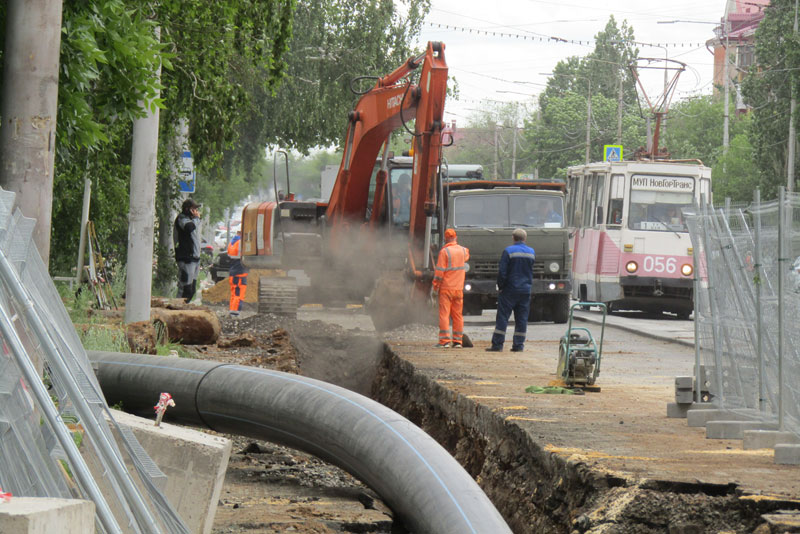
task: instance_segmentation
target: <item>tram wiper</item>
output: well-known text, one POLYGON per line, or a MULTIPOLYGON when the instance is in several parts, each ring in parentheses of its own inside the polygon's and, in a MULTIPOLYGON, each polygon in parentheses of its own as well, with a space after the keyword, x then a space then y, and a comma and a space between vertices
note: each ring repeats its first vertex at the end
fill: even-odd
POLYGON ((681 237, 680 233, 679 233, 672 228, 664 221, 655 215, 654 217, 658 223, 659 222, 664 228, 671 231, 679 238, 681 237))

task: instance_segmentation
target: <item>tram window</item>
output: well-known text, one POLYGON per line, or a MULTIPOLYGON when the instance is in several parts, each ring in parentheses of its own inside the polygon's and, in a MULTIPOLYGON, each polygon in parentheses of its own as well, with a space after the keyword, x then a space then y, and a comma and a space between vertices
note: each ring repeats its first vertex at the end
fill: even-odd
POLYGON ((595 197, 595 205, 594 212, 595 212, 594 227, 603 223, 603 211, 605 183, 606 175, 598 175, 595 185, 596 192, 595 197))
POLYGON ((580 178, 576 176, 571 176, 568 183, 567 208, 568 221, 571 226, 576 224, 575 214, 578 203, 580 178))
POLYGON ((590 176, 585 176, 584 179, 583 195, 584 203, 582 213, 582 227, 592 227, 592 216, 593 212, 592 207, 592 198, 593 186, 595 179, 595 175, 590 176))
POLYGON ((628 218, 629 228, 639 230, 674 231, 687 231, 686 225, 681 213, 681 208, 693 205, 693 194, 689 192, 674 192, 633 190, 631 194, 631 200, 628 218))
POLYGON ((611 183, 610 183, 608 217, 606 223, 610 225, 620 225, 622 221, 624 188, 624 175, 618 174, 611 176, 611 183))

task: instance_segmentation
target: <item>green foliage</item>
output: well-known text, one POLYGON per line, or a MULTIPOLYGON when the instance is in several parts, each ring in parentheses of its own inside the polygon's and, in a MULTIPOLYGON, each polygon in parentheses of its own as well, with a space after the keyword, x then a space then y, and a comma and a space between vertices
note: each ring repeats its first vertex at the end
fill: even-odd
POLYGON ((761 176, 754 161, 753 154, 754 150, 747 135, 743 133, 735 136, 731 140, 727 154, 720 156, 712 169, 712 191, 717 202, 729 196, 734 202, 749 202, 753 200, 753 192, 756 188, 761 186, 761 176))
MULTIPOLYGON (((752 69, 742 84, 742 91, 747 103, 752 106, 752 131, 749 139, 753 149, 753 160, 759 171, 763 198, 769 198, 777 195, 776 187, 786 184, 786 179, 790 101, 793 95, 798 96, 798 69, 800 65, 800 40, 792 30, 794 18, 794 2, 790 0, 773 0, 755 32, 755 55, 758 59, 758 67, 752 69)), ((796 111, 795 125, 800 117, 796 111)))
POLYGON ((90 350, 114 352, 129 352, 130 348, 124 331, 120 329, 106 326, 99 325, 87 329, 83 332, 79 332, 79 336, 83 345, 86 350, 90 350))

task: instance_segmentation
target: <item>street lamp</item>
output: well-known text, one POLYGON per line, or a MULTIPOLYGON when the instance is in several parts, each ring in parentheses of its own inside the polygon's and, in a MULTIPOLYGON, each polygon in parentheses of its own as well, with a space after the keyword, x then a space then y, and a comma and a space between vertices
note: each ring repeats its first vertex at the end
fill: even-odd
MULTIPOLYGON (((592 109, 591 88, 591 79, 583 76, 572 76, 572 77, 586 80, 588 84, 587 107, 586 132, 585 147, 585 164, 590 164, 590 133, 592 109)), ((571 76, 566 74, 546 73, 539 73, 540 75, 551 76, 571 76)))

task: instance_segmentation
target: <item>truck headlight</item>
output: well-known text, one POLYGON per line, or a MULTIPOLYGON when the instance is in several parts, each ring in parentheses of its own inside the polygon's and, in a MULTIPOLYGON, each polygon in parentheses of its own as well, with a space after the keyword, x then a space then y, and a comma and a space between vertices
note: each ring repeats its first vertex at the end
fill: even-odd
POLYGON ((471 291, 472 287, 471 284, 467 283, 464 286, 464 290, 467 291, 471 291))
POLYGON ((558 263, 556 262, 551 262, 548 266, 549 269, 551 273, 556 273, 558 272, 560 267, 558 263))

